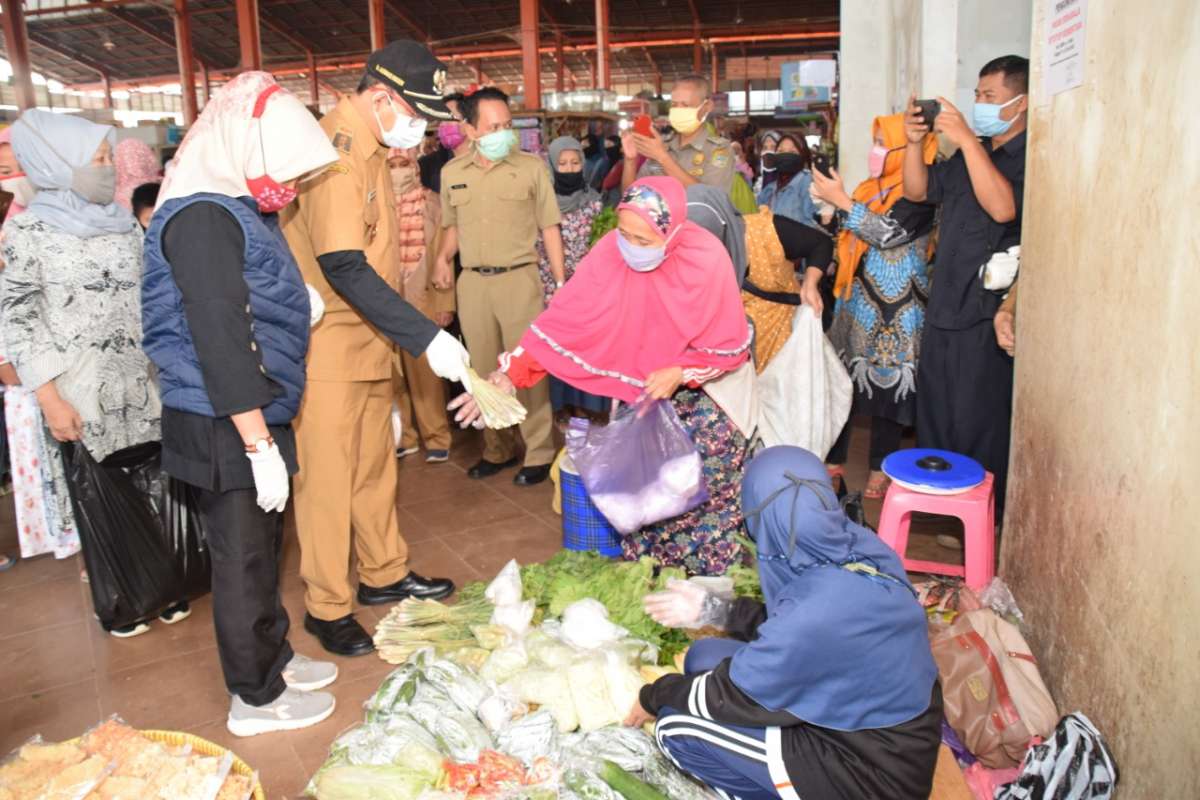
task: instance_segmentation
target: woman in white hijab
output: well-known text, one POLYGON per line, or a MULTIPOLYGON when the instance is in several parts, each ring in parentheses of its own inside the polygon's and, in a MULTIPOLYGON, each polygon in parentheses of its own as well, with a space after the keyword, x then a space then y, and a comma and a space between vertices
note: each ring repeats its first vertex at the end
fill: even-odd
POLYGON ((191 486, 204 522, 213 564, 213 616, 223 675, 232 700, 226 727, 237 736, 303 728, 326 719, 334 710, 334 696, 317 691, 337 679, 337 667, 295 654, 286 639, 290 621, 280 599, 278 580, 284 509, 290 493, 290 476, 298 470, 291 424, 303 393, 309 325, 316 323, 302 276, 279 230, 277 213, 295 198, 302 180, 317 175, 339 157, 306 107, 263 72, 247 72, 230 82, 212 98, 180 147, 146 234, 143 291, 144 349, 158 367, 163 400, 163 469, 191 486))
MULTIPOLYGON (((130 213, 113 202, 115 178, 112 156, 116 131, 74 116, 33 110, 25 112, 11 128, 11 146, 26 176, 38 191, 24 212, 11 217, 3 228, 4 287, 1 294, 5 351, 25 390, 34 394, 51 437, 61 443, 80 442, 98 463, 118 451, 159 439, 160 404, 149 363, 141 349, 140 282, 142 272, 141 231, 130 213)), ((60 450, 52 445, 46 449, 50 480, 45 516, 51 530, 62 533, 39 549, 65 554, 75 549, 74 518, 60 450)), ((177 621, 187 615, 186 605, 169 610, 164 620, 177 621)), ((119 637, 147 631, 143 624, 111 631, 119 637)))

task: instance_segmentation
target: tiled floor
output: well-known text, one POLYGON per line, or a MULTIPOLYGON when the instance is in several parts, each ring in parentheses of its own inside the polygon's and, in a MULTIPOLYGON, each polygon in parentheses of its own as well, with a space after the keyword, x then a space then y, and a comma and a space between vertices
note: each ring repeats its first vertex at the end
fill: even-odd
MULTIPOLYGON (((121 642, 103 633, 92 618, 89 588, 80 582, 76 559, 60 562, 44 557, 21 563, 0 577, 0 756, 35 734, 54 740, 72 737, 109 715, 118 714, 135 727, 186 730, 231 748, 260 771, 262 782, 271 800, 299 797, 309 777, 324 760, 329 741, 360 718, 362 702, 372 694, 390 667, 375 656, 338 660, 342 674, 335 688, 340 708, 328 722, 304 731, 238 740, 226 732, 223 724, 228 708, 213 638, 209 599, 197 601, 192 618, 175 626, 155 625, 150 634, 121 642)), ((471 437, 457 443, 451 463, 427 466, 416 456, 402 462, 398 498, 403 532, 410 546, 412 568, 423 574, 449 577, 460 583, 491 577, 510 557, 524 563, 547 558, 560 547, 560 520, 550 509, 551 487, 518 488, 511 483, 511 471, 482 482, 468 479, 464 470, 478 458, 478 444, 471 437)), ((293 621, 291 640, 298 652, 319 656, 320 648, 299 624, 305 611, 297 545, 290 526, 281 581, 285 603, 293 621)), ((0 552, 16 552, 11 502, 0 500, 0 552)), ((865 479, 865 429, 856 434, 850 483, 861 487, 865 479)), ((360 609, 358 618, 371 630, 387 607, 360 609)), ((912 547, 932 551, 929 534, 916 533, 912 547)))

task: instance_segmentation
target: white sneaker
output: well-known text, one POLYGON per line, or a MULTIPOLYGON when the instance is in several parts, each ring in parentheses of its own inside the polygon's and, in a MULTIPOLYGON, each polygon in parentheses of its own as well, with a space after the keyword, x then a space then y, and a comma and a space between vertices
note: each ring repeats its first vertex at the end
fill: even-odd
POLYGON ((272 703, 259 707, 249 705, 236 695, 232 700, 227 723, 228 730, 235 736, 248 737, 268 733, 301 729, 318 724, 332 715, 337 704, 333 695, 322 692, 302 692, 289 688, 272 703))
POLYGON ((288 688, 303 692, 310 692, 325 688, 335 682, 339 673, 338 667, 330 662, 319 662, 299 654, 295 654, 282 673, 288 688))
POLYGON ((398 447, 396 451, 396 458, 402 459, 408 456, 416 454, 420 452, 420 448, 416 446, 407 448, 398 447))

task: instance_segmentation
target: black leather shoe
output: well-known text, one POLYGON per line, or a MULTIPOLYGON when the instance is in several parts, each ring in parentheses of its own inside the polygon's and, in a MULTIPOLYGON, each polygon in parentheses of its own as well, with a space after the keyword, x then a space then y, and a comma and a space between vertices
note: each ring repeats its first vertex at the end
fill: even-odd
POLYGON ((520 486, 531 486, 539 484, 545 481, 549 476, 551 467, 547 464, 542 466, 526 467, 520 470, 514 478, 513 482, 520 486))
POLYGON ((316 637, 326 651, 340 656, 359 656, 373 652, 375 648, 371 637, 352 615, 331 621, 320 620, 306 613, 304 623, 305 630, 316 637))
POLYGON ((423 577, 411 571, 404 579, 389 586, 377 588, 360 584, 357 594, 358 602, 363 605, 379 605, 401 601, 410 598, 425 600, 440 600, 450 596, 455 590, 455 585, 451 580, 438 578, 432 579, 423 577))
POLYGON ((492 462, 482 459, 468 470, 468 477, 474 479, 480 479, 490 477, 505 469, 513 467, 518 464, 518 459, 514 457, 505 462, 499 463, 492 462))

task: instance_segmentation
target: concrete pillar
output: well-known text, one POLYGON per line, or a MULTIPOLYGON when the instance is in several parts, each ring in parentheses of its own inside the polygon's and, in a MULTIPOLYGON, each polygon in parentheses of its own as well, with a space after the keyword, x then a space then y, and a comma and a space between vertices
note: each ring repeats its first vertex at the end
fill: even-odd
POLYGON ((306 52, 308 68, 310 103, 314 107, 319 106, 320 98, 320 84, 318 76, 315 54, 311 49, 306 52))
POLYGON ((556 84, 556 91, 562 93, 565 89, 565 56, 563 48, 563 38, 561 30, 556 30, 555 37, 556 84))
POLYGON ((114 108, 113 103, 111 83, 111 76, 107 73, 102 73, 101 76, 102 89, 104 97, 104 109, 111 110, 114 108))
POLYGON ((182 108, 184 117, 184 124, 189 126, 194 123, 198 115, 194 62, 190 26, 190 19, 186 0, 174 0, 173 17, 181 93, 182 108))
POLYGON ((1012 460, 1000 569, 1025 614, 1027 637, 1061 713, 1081 709, 1102 732, 1120 765, 1122 798, 1200 798, 1197 644, 1200 640, 1200 587, 1195 566, 1200 560, 1200 494, 1194 489, 1200 449, 1196 411, 1200 388, 1197 239, 1193 208, 1200 172, 1192 147, 1200 89, 1194 78, 1200 71, 1200 20, 1193 0, 1132 3, 1127 0, 1088 0, 1083 86, 1046 98, 1041 38, 1054 0, 1035 0, 1032 93, 1019 290, 1012 460), (1137 113, 1119 112, 1120 98, 1136 97, 1137 113), (1149 255, 1152 270, 1129 267, 1149 255), (1105 207, 1132 224, 1114 224, 1105 207))
POLYGON ((240 54, 240 68, 244 71, 262 69, 262 60, 258 8, 258 0, 236 0, 240 54))
POLYGON ((541 108, 541 69, 539 47, 539 0, 520 0, 520 36, 522 55, 522 70, 526 110, 537 110, 541 108))
POLYGON ((13 71, 13 83, 17 98, 17 104, 22 111, 37 106, 37 100, 31 76, 32 72, 29 59, 28 40, 24 14, 21 0, 0 0, 6 54, 13 71))

